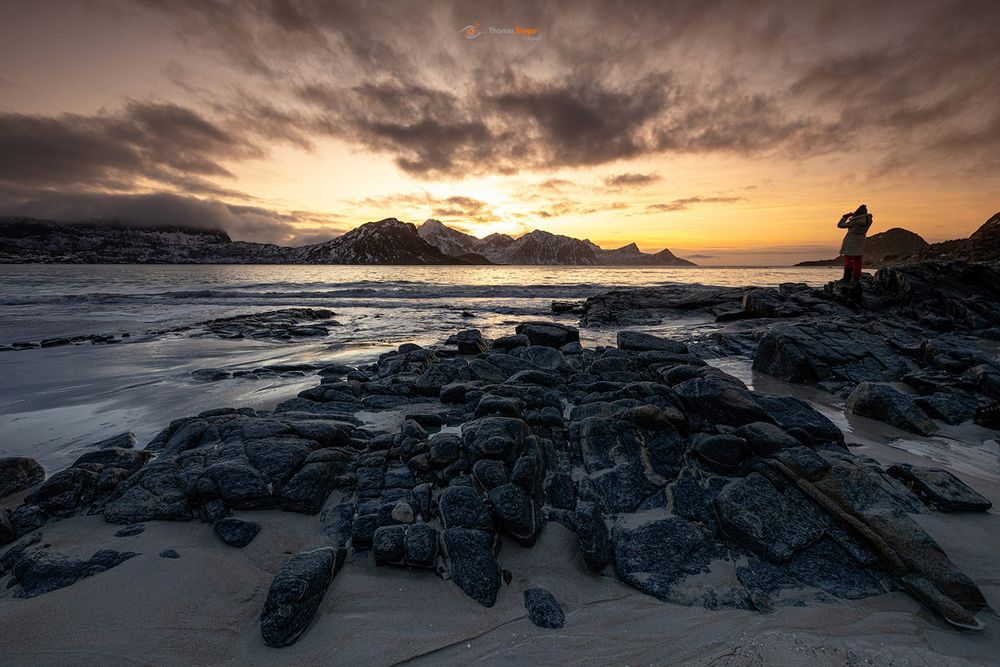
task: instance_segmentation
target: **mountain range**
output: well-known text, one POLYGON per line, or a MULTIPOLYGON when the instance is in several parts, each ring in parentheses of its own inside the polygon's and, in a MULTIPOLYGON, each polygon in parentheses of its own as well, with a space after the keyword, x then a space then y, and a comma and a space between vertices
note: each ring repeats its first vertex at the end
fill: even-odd
POLYGON ((325 242, 298 247, 289 247, 232 240, 226 232, 180 227, 143 227, 109 223, 71 223, 22 218, 1 218, 0 223, 0 263, 61 263, 272 264, 380 264, 421 265, 518 264, 551 265, 633 265, 694 266, 692 262, 676 257, 668 249, 654 254, 642 253, 634 243, 615 250, 605 250, 589 241, 536 230, 517 238, 496 233, 481 239, 451 228, 436 220, 428 220, 419 227, 393 218, 367 223, 325 242))

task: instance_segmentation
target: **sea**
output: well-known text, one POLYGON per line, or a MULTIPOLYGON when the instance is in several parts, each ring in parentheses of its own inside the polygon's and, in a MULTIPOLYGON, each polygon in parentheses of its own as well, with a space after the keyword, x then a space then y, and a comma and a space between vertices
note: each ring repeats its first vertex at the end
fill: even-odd
MULTIPOLYGON (((550 302, 580 300, 616 288, 685 283, 768 286, 795 281, 819 286, 840 276, 839 267, 708 267, 686 268, 631 267, 465 266, 78 265, 0 265, 0 347, 19 342, 97 334, 129 335, 126 342, 108 345, 83 344, 0 352, 0 456, 29 455, 52 471, 69 464, 94 441, 128 431, 135 432, 141 446, 173 419, 220 407, 269 408, 317 382, 315 375, 288 374, 262 379, 246 376, 209 382, 191 375, 201 369, 249 370, 267 365, 312 362, 367 363, 404 342, 435 345, 461 329, 478 328, 487 338, 510 334, 519 321, 549 318, 576 325, 578 315, 552 315, 550 302), (158 333, 215 318, 294 307, 333 309, 338 325, 325 338, 288 341, 222 339, 188 332, 158 333)), ((669 334, 685 327, 711 326, 709 318, 692 317, 642 329, 669 334)), ((584 328, 580 335, 585 345, 611 343, 616 331, 584 328)))

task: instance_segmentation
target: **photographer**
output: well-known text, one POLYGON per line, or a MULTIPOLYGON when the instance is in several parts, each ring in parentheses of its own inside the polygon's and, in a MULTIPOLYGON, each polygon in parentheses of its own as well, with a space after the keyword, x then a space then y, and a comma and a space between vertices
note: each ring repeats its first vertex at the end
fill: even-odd
POLYGON ((858 281, 861 275, 862 267, 862 259, 864 252, 867 232, 873 222, 873 216, 869 213, 865 204, 861 204, 853 213, 845 213, 838 222, 838 227, 847 229, 840 251, 839 253, 845 257, 843 282, 858 281))

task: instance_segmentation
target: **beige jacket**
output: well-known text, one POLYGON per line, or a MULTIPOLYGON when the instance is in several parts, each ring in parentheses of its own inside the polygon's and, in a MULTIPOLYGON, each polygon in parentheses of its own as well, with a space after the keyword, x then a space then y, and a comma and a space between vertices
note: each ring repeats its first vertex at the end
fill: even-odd
POLYGON ((838 223, 838 227, 848 229, 843 241, 840 251, 840 255, 851 256, 860 256, 864 254, 867 230, 868 232, 873 220, 873 216, 869 213, 860 215, 844 215, 838 223))

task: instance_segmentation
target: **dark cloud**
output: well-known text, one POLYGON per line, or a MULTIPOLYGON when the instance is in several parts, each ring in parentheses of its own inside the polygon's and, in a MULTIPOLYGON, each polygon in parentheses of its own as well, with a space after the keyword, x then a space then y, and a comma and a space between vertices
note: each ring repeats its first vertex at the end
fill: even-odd
POLYGON ((605 184, 610 187, 617 188, 622 188, 643 187, 662 180, 660 175, 653 173, 648 174, 630 173, 623 173, 605 178, 605 184))
POLYGON ((702 204, 727 203, 733 203, 741 201, 745 201, 745 197, 727 196, 714 196, 708 197, 695 196, 686 198, 676 199, 669 202, 647 205, 646 211, 669 212, 673 212, 686 210, 695 205, 702 204))
POLYGON ((360 209, 370 211, 370 216, 391 215, 401 219, 414 219, 435 218, 448 221, 481 222, 494 222, 500 219, 488 203, 474 198, 463 196, 454 196, 439 198, 425 193, 400 193, 377 197, 366 198, 353 203, 360 209))
POLYGON ((63 188, 81 186, 123 189, 143 178, 169 184, 177 183, 201 191, 213 189, 202 179, 230 175, 223 162, 260 156, 261 151, 238 136, 191 110, 172 104, 130 102, 121 112, 88 116, 69 114, 49 117, 0 112, 0 183, 15 183, 22 186, 63 188))

